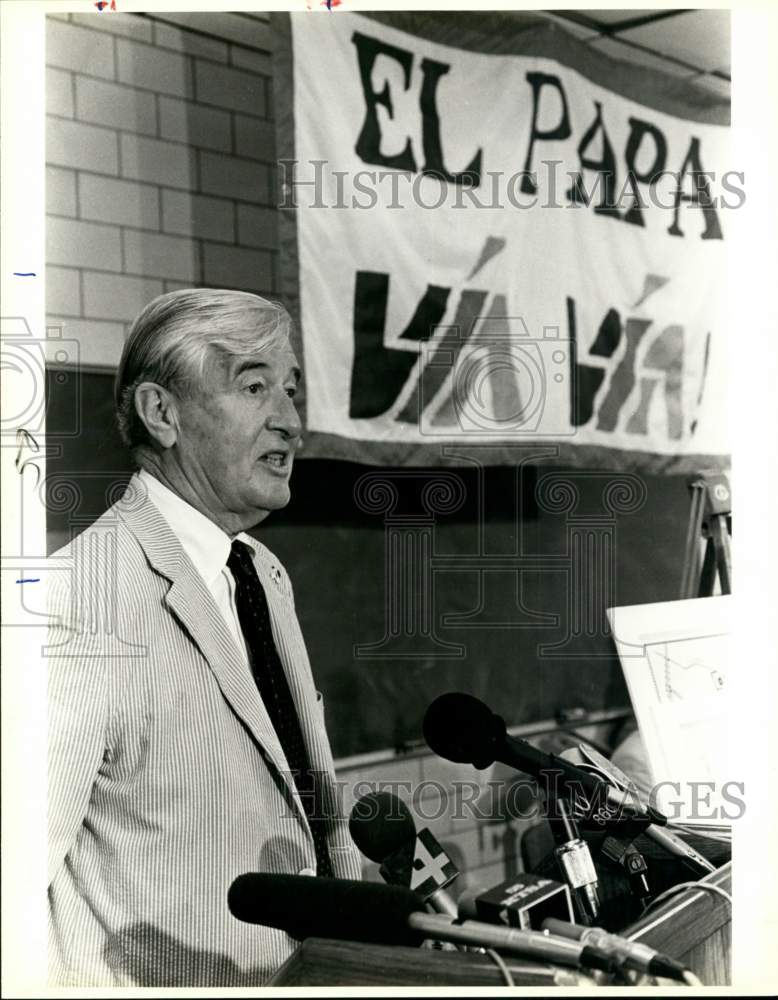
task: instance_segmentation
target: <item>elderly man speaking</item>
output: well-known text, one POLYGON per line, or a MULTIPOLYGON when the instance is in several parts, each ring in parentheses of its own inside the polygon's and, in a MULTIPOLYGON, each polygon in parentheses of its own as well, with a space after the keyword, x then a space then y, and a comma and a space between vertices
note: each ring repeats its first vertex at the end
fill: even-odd
POLYGON ((273 554, 245 532, 288 503, 290 475, 302 428, 293 402, 300 373, 289 339, 291 321, 283 307, 246 292, 193 288, 155 298, 137 317, 126 343, 115 381, 119 427, 139 469, 122 498, 55 558, 71 570, 54 574, 48 591, 53 624, 49 641, 50 858, 49 879, 52 979, 58 986, 248 986, 262 984, 292 952, 296 943, 279 931, 238 922, 227 909, 227 892, 232 881, 247 870, 359 878, 359 862, 338 809, 332 757, 287 574, 273 554))

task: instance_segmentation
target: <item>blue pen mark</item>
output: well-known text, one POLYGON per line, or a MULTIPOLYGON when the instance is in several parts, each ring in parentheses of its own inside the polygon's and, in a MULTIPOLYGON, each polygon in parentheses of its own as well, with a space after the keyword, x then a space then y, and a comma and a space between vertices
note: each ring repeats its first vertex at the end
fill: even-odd
POLYGON ((36 272, 13 272, 14 277, 15 276, 21 276, 25 277, 30 276, 36 276, 36 272))
POLYGON ((40 582, 40 578, 24 578, 16 580, 17 585, 18 584, 31 583, 40 582))

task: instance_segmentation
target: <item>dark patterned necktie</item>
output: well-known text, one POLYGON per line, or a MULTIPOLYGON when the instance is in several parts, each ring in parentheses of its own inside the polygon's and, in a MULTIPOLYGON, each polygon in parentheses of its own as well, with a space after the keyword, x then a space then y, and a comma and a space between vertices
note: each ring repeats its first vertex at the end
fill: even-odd
POLYGON ((311 770, 299 720, 286 675, 275 645, 266 596, 254 566, 251 548, 238 540, 232 542, 231 552, 227 564, 236 582, 236 606, 241 629, 248 648, 252 672, 262 700, 269 715, 290 768, 313 834, 319 876, 329 877, 333 874, 326 841, 325 822, 315 775, 311 770))

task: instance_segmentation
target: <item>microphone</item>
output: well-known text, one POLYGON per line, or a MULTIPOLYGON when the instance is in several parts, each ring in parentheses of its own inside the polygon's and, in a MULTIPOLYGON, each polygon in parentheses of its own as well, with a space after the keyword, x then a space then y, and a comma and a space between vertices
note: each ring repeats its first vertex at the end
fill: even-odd
POLYGON ((489 889, 475 888, 464 890, 458 901, 459 920, 476 920, 526 929, 542 930, 544 920, 553 916, 564 921, 574 920, 569 887, 564 883, 529 873, 521 873, 489 889))
POLYGON ((274 927, 300 940, 311 936, 376 944, 415 945, 429 938, 504 951, 546 962, 581 969, 595 969, 610 972, 616 968, 613 959, 595 946, 544 932, 501 927, 475 921, 458 922, 451 917, 424 912, 424 902, 415 892, 403 887, 332 878, 260 873, 246 873, 235 879, 228 892, 228 906, 233 916, 244 922, 274 927))
POLYGON ((556 799, 554 803, 557 815, 548 817, 556 843, 555 853, 560 867, 571 890, 581 920, 586 924, 592 924, 596 921, 600 911, 599 882, 594 863, 588 844, 580 836, 578 828, 565 799, 556 799))
MULTIPOLYGON (((588 769, 593 773, 598 774, 607 782, 624 791, 628 791, 639 802, 646 807, 635 785, 624 772, 592 747, 581 744, 577 747, 563 751, 562 756, 582 769, 588 769)), ((651 824, 643 832, 670 853, 683 859, 698 870, 707 874, 716 870, 714 865, 676 834, 668 829, 651 824)))
POLYGON ((544 921, 543 928, 553 934, 588 943, 613 957, 616 962, 641 973, 673 979, 684 979, 685 968, 681 963, 645 945, 605 931, 598 928, 588 928, 551 917, 544 921))
POLYGON ((283 930, 299 941, 311 936, 392 945, 415 945, 420 943, 417 930, 409 923, 411 916, 423 909, 423 901, 411 891, 403 887, 341 879, 280 874, 246 873, 235 879, 228 891, 228 907, 233 916, 246 923, 263 925, 283 930))
POLYGON ((509 736, 503 719, 494 713, 481 701, 465 693, 451 692, 438 697, 428 708, 423 723, 423 733, 428 746, 439 756, 457 763, 468 763, 482 770, 497 760, 537 778, 561 773, 561 785, 565 794, 573 798, 583 791, 593 798, 603 796, 610 808, 647 818, 651 822, 666 826, 667 818, 651 806, 636 808, 627 793, 610 785, 600 777, 578 767, 561 757, 538 750, 526 741, 509 736))
POLYGON ((391 792, 374 792, 362 797, 353 806, 349 822, 349 831, 354 842, 363 855, 380 865, 380 874, 386 883, 410 889, 417 893, 433 911, 455 917, 458 908, 445 889, 459 874, 456 867, 432 833, 426 827, 417 832, 413 816, 404 802, 391 792))

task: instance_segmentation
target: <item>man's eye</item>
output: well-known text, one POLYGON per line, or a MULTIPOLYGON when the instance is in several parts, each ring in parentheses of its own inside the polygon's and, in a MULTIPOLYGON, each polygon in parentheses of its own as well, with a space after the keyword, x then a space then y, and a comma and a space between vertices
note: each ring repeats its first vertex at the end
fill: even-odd
POLYGON ((246 388, 249 393, 255 395, 259 392, 264 388, 263 383, 259 382, 250 383, 246 388))
POLYGON ((297 386, 291 386, 286 388, 286 393, 289 398, 294 398, 297 393, 297 386))

